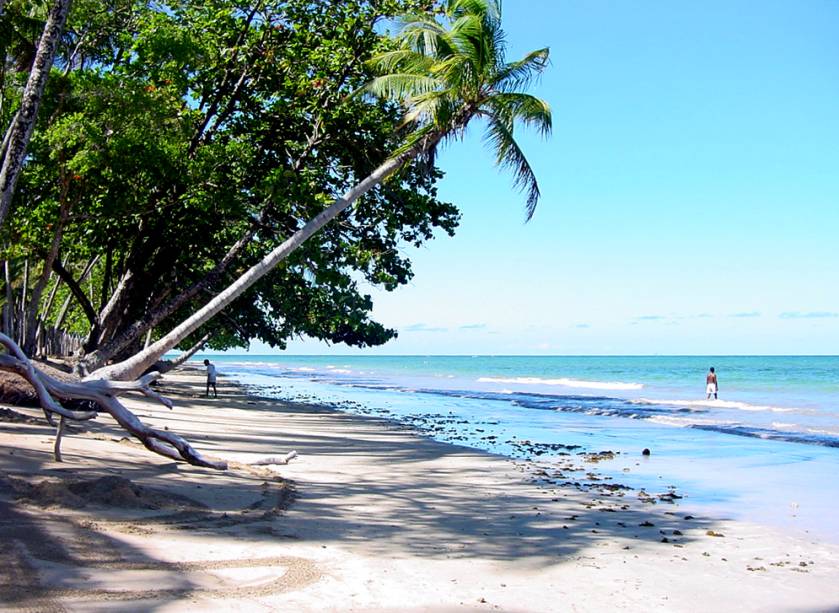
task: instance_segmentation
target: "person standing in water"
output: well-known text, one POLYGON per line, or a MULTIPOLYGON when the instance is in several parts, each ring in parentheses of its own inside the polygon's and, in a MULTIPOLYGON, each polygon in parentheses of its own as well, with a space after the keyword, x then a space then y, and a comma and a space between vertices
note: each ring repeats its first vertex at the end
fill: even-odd
POLYGON ((714 367, 710 367, 710 371, 706 377, 706 386, 707 398, 710 399, 713 393, 714 399, 718 399, 718 382, 714 367))
POLYGON ((204 359, 204 364, 207 369, 207 377, 206 390, 205 397, 209 397, 210 386, 212 386, 215 398, 217 398, 217 392, 216 385, 217 373, 216 368, 208 359, 204 359))

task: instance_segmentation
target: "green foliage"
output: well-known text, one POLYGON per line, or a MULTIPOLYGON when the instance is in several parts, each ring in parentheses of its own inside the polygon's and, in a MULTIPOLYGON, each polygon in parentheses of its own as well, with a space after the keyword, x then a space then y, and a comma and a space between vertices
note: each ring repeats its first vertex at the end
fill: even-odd
MULTIPOLYGON (((401 108, 395 104, 351 95, 373 77, 366 61, 393 45, 380 33, 383 20, 406 11, 429 10, 429 3, 416 0, 293 0, 178 2, 149 3, 131 0, 75 0, 17 191, 12 216, 2 231, 6 258, 42 259, 59 224, 63 233, 60 256, 77 279, 90 257, 101 256, 83 290, 96 312, 101 312, 121 278, 128 280, 111 320, 101 322, 101 343, 208 275, 242 235, 254 228, 253 239, 219 278, 155 329, 158 337, 206 300, 207 292, 218 291, 377 165, 402 143, 401 108), (68 211, 63 223, 58 211, 68 211)), ((366 196, 336 223, 323 230, 195 337, 212 330, 214 348, 246 345, 256 337, 278 347, 299 334, 360 346, 383 343, 395 333, 370 320, 371 300, 360 288, 366 283, 392 290, 412 278, 410 262, 399 250, 403 244, 421 245, 439 230, 452 235, 459 217, 454 206, 437 200, 435 186, 440 172, 416 165, 366 196)), ((64 327, 86 334, 92 326, 76 303, 64 327)), ((4 120, 20 91, 20 83, 7 83, 4 120)), ((68 289, 61 287, 46 319, 53 323, 68 289)))
MULTIPOLYGON (((367 90, 381 97, 402 100, 406 108, 405 123, 414 130, 400 151, 405 151, 435 134, 448 138, 459 136, 473 117, 483 118, 486 123, 485 141, 496 153, 496 164, 513 172, 515 186, 527 192, 526 210, 528 220, 532 217, 540 195, 537 180, 513 133, 517 122, 536 129, 545 136, 550 133, 552 124, 550 108, 545 101, 520 91, 527 88, 548 65, 549 52, 547 48, 531 52, 517 62, 507 63, 499 0, 449 0, 442 11, 442 18, 427 12, 420 12, 406 18, 397 37, 398 46, 375 56, 370 63, 381 74, 367 86, 367 90)), ((433 160, 432 146, 424 151, 433 160)))

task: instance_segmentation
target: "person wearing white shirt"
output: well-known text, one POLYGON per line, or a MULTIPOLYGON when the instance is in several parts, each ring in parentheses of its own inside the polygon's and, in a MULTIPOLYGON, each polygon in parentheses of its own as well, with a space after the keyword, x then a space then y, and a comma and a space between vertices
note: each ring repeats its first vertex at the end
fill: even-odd
POLYGON ((205 397, 209 397, 210 386, 212 386, 215 398, 217 398, 217 392, 216 385, 217 373, 216 368, 208 359, 204 359, 204 364, 207 369, 207 379, 205 397))

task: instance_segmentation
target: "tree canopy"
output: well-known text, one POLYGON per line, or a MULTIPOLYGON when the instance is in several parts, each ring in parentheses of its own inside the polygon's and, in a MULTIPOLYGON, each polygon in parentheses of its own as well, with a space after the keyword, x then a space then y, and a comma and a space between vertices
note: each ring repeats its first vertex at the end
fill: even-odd
MULTIPOLYGON (((0 228, 12 292, 6 309, 20 314, 34 306, 44 328, 59 327, 84 337, 84 351, 109 350, 114 358, 136 352, 148 330, 156 338, 256 261, 349 186, 366 175, 399 146, 405 133, 397 103, 352 95, 374 76, 367 60, 394 45, 383 33, 389 16, 429 8, 414 0, 286 1, 137 2, 76 0, 73 4, 7 224, 0 228), (53 272, 38 305, 28 305, 25 285, 33 286, 45 263, 53 272), (60 248, 49 263, 50 246, 56 238, 60 248)), ((380 344, 396 334, 370 318, 371 301, 362 288, 367 283, 391 290, 411 279, 410 262, 399 249, 406 244, 423 244, 438 230, 452 234, 459 218, 455 206, 437 200, 435 185, 441 174, 438 169, 412 164, 390 181, 372 191, 225 311, 182 343, 185 347, 207 334, 214 349, 246 345, 254 338, 282 348, 288 339, 299 334, 360 346, 380 344)), ((15 71, 14 45, 6 45, 2 114, 7 125, 16 109, 26 70, 15 71)), ((43 15, 10 1, 6 14, 36 20, 43 15)))
MULTIPOLYGON (((527 218, 531 217, 539 197, 537 181, 513 134, 520 122, 550 133, 551 115, 547 103, 520 91, 547 66, 547 48, 507 64, 497 0, 456 0, 425 6, 412 0, 288 1, 141 4, 116 1, 112 7, 80 3, 85 20, 65 37, 60 75, 50 81, 45 115, 32 142, 20 190, 4 179, 4 202, 17 195, 14 223, 6 224, 5 297, 0 369, 17 372, 32 383, 47 416, 62 415, 56 443, 57 458, 64 419, 90 419, 103 409, 155 453, 222 469, 227 463, 204 458, 179 436, 147 427, 118 401, 117 395, 134 390, 170 405, 148 386, 159 373, 141 375, 172 347, 198 339, 184 356, 208 340, 222 348, 260 338, 279 346, 298 333, 359 346, 382 343, 395 333, 370 320, 371 299, 359 292, 359 280, 391 289, 410 279, 410 263, 398 250, 403 243, 422 244, 437 228, 452 233, 457 221, 457 209, 436 199, 434 155, 438 144, 463 133, 473 119, 484 119, 497 164, 513 170, 516 184, 527 190, 527 218), (80 383, 66 384, 34 369, 26 354, 56 345, 85 354, 75 363, 85 376, 80 383), (379 33, 380 21, 396 12, 410 11, 396 39, 379 33), (66 338, 69 308, 75 300, 85 338, 66 338), (91 402, 99 409, 67 409, 53 398, 91 402), (13 284, 15 258, 24 262, 19 289, 13 284), (56 309, 61 289, 69 295, 56 309)), ((4 143, 3 175, 18 176, 70 0, 55 0, 4 143)))

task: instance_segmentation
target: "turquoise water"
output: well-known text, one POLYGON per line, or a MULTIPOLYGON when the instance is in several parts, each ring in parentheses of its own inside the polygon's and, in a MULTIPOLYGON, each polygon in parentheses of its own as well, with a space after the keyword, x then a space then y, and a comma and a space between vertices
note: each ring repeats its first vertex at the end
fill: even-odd
POLYGON ((616 460, 598 463, 598 470, 633 488, 654 491, 674 486, 685 497, 681 505, 719 516, 743 518, 812 533, 839 543, 839 519, 833 508, 839 500, 839 486, 835 477, 839 468, 839 357, 781 356, 692 357, 368 356, 208 356, 223 374, 234 377, 261 394, 286 399, 325 402, 341 410, 387 417, 410 425, 439 440, 461 444, 512 457, 550 461, 550 453, 536 457, 519 443, 524 440, 544 445, 568 445, 576 452, 617 451, 616 460), (705 398, 705 376, 710 365, 716 368, 720 384, 719 401, 705 398), (639 455, 642 448, 653 450, 648 459, 639 455))

